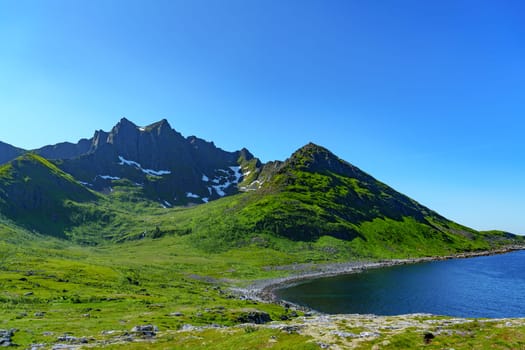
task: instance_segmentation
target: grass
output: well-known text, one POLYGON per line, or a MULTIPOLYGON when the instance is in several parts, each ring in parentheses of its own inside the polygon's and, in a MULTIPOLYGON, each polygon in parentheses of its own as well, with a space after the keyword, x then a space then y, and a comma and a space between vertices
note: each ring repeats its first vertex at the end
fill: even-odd
MULTIPOLYGON (((242 315, 255 310, 268 313, 273 320, 279 320, 290 311, 279 305, 238 299, 229 293, 228 286, 244 285, 247 281, 285 276, 289 271, 269 267, 312 261, 340 261, 338 257, 329 258, 321 253, 323 247, 333 247, 337 240, 329 236, 312 244, 311 251, 307 249, 304 242, 297 242, 289 254, 274 248, 251 245, 214 253, 204 251, 194 246, 189 236, 168 235, 157 239, 150 238, 96 246, 81 246, 68 241, 36 235, 3 221, 0 225, 0 329, 19 329, 12 340, 23 347, 40 343, 50 344, 63 334, 88 338, 91 343, 114 337, 103 333, 109 331, 123 334, 138 324, 156 324, 162 332, 153 343, 126 343, 126 348, 140 348, 146 344, 150 348, 206 349, 212 345, 218 349, 288 348, 309 349, 319 348, 317 340, 306 334, 287 333, 280 330, 253 326, 249 328, 237 326, 242 315), (188 324, 199 326, 219 325, 225 328, 197 330, 190 332, 180 332, 181 327, 188 324)), ((454 330, 477 335, 472 337, 454 334, 437 338, 431 349, 445 346, 457 348, 483 348, 481 344, 499 344, 501 349, 507 338, 517 348, 523 344, 522 328, 499 328, 488 323, 481 323, 480 329, 474 324, 457 326, 454 330)), ((385 349, 420 348, 422 340, 421 331, 407 331, 380 339, 389 341, 385 349)), ((365 329, 341 323, 341 328, 357 332, 365 329)), ((380 341, 372 340, 361 343, 363 349, 369 348, 380 341)), ((120 348, 121 344, 108 347, 120 348)))
MULTIPOLYGON (((231 196, 202 205, 163 209, 157 201, 148 200, 144 189, 127 180, 113 181, 110 194, 103 195, 90 191, 51 163, 36 155, 28 154, 0 168, 0 309, 0 329, 18 329, 13 340, 23 347, 38 343, 52 344, 63 334, 89 338, 91 343, 123 335, 136 325, 155 324, 162 331, 154 343, 126 343, 126 347, 186 348, 249 349, 258 348, 305 349, 318 348, 323 337, 265 327, 239 326, 250 312, 265 312, 274 320, 290 318, 290 310, 280 305, 240 299, 229 291, 229 287, 246 285, 255 280, 287 276, 291 271, 273 267, 306 263, 343 262, 354 260, 417 257, 491 248, 518 241, 515 237, 499 231, 480 233, 449 221, 412 200, 313 145, 301 150, 279 168, 260 190, 231 196), (184 325, 198 326, 218 325, 224 327, 181 332, 184 325)), ((467 339, 475 349, 487 339, 497 344, 514 335, 514 329, 500 329, 487 323, 479 329, 464 330, 465 334, 484 334, 481 338, 467 339)), ((381 339, 391 348, 416 348, 422 345, 420 331, 408 329, 381 339)), ((454 333, 437 341, 455 348, 462 338, 454 333)), ((354 346, 379 346, 379 340, 367 339, 354 346)), ((256 160, 246 160, 247 166, 256 167, 256 160)), ((520 345, 523 338, 517 337, 515 344, 520 345)), ((360 325, 348 329, 359 330, 360 325)), ((260 173, 271 173, 263 168, 260 173)))

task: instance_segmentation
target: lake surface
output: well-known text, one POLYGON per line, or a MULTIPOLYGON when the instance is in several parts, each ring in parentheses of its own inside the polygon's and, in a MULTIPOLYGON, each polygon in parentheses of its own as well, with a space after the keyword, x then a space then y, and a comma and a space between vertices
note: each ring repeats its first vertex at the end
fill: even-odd
POLYGON ((382 268, 361 273, 311 280, 298 285, 276 291, 276 295, 283 299, 327 313, 353 313, 387 315, 395 315, 411 313, 426 313, 462 317, 485 317, 489 318, 512 317, 525 317, 525 250, 505 254, 464 259, 458 259, 382 268))

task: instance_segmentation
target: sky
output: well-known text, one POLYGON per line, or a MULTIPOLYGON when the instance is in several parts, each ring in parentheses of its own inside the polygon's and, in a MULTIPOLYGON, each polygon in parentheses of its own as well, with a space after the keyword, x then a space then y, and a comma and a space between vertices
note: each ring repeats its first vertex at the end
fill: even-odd
POLYGON ((310 141, 321 145, 373 176, 449 218, 476 229, 499 229, 525 234, 525 140, 525 2, 505 0, 367 0, 154 0, 92 0, 88 1, 50 0, 0 0, 0 141, 28 149, 91 137, 96 129, 110 130, 123 116, 142 126, 166 118, 183 136, 197 135, 230 152, 245 147, 264 161, 285 159, 294 151, 310 141))

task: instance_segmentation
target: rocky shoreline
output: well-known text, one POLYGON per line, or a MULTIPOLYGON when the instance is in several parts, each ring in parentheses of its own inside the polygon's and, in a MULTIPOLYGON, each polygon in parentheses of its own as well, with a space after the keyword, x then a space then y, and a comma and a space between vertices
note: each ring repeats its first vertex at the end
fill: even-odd
POLYGON ((280 278, 259 280, 244 288, 232 288, 232 291, 240 295, 244 298, 265 302, 280 303, 284 303, 296 306, 298 308, 314 312, 317 311, 311 309, 296 305, 288 301, 280 299, 275 293, 276 290, 288 287, 302 282, 306 280, 348 274, 359 273, 366 270, 401 265, 453 259, 459 259, 503 254, 519 250, 525 250, 525 246, 514 245, 492 250, 482 251, 466 252, 444 256, 438 256, 415 258, 372 261, 358 261, 343 263, 319 264, 300 264, 279 268, 293 271, 290 275, 280 278))

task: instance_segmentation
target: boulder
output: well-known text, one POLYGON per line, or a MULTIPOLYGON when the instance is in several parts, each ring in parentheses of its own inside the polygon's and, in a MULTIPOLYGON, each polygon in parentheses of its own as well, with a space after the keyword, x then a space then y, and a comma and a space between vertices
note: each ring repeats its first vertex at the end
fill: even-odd
POLYGON ((242 323, 247 323, 262 324, 267 323, 272 321, 272 320, 269 314, 265 312, 256 310, 254 311, 245 312, 238 316, 237 320, 242 323))

